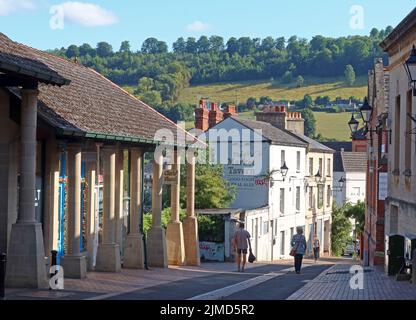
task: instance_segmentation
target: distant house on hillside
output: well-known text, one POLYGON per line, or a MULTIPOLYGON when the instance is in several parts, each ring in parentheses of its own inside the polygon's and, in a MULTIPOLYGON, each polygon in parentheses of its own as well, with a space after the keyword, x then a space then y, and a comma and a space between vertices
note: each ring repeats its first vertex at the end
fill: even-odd
POLYGON ((265 104, 262 104, 258 105, 258 109, 261 110, 262 110, 266 107, 284 107, 287 109, 292 108, 290 107, 295 107, 295 104, 289 101, 285 101, 282 100, 278 101, 273 101, 269 103, 265 104))

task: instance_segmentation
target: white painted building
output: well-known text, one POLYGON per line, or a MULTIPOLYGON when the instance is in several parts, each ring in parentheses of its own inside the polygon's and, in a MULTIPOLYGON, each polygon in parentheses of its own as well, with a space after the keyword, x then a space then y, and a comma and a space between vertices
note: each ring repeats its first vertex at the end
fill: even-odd
POLYGON ((259 261, 289 258, 291 237, 298 226, 305 226, 305 197, 304 193, 305 169, 305 157, 308 144, 287 131, 278 128, 266 122, 240 119, 236 117, 229 117, 207 130, 207 138, 213 148, 212 155, 218 161, 221 157, 226 180, 236 187, 237 195, 231 207, 245 209, 245 216, 246 228, 252 236, 252 242, 254 253, 259 261), (248 161, 241 162, 241 155, 249 152, 255 161, 248 161), (288 170, 284 179, 280 169, 287 166, 288 170), (228 135, 215 136, 219 131, 228 135), (237 136, 242 140, 234 140, 237 136))
POLYGON ((342 151, 334 153, 334 188, 333 195, 338 207, 339 207, 348 202, 352 204, 357 204, 359 201, 364 203, 366 196, 366 180, 367 158, 367 154, 363 152, 349 152, 342 151), (343 184, 340 182, 341 178, 344 180, 343 184))

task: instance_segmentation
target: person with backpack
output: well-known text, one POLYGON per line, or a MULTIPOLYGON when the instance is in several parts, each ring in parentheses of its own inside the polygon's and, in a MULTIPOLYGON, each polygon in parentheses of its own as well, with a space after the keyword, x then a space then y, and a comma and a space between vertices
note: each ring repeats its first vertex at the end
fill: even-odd
POLYGON ((238 272, 244 272, 247 259, 247 252, 249 247, 251 253, 251 246, 250 237, 251 237, 248 231, 244 229, 244 223, 240 222, 239 227, 239 228, 234 234, 233 239, 233 243, 234 249, 237 253, 237 262, 238 272), (241 261, 241 257, 242 259, 242 267, 240 270, 241 261))
POLYGON ((291 250, 290 255, 294 257, 294 262, 295 270, 296 274, 300 274, 302 264, 303 256, 306 252, 307 244, 305 237, 303 234, 303 229, 302 227, 298 227, 296 228, 297 234, 293 235, 292 239, 291 240, 292 249, 291 250))

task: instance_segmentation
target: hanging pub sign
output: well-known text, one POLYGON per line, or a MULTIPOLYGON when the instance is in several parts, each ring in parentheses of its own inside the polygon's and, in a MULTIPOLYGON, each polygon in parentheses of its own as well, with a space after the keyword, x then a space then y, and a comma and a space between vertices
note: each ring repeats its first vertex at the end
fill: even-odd
POLYGON ((169 185, 176 184, 178 181, 178 170, 172 169, 168 169, 170 170, 165 170, 163 175, 164 183, 165 184, 169 185))

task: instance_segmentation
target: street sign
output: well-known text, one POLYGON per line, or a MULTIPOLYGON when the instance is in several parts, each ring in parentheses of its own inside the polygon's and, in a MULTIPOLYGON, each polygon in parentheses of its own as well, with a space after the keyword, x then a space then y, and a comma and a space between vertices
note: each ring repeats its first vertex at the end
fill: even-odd
POLYGON ((171 170, 165 170, 163 176, 164 180, 164 184, 170 185, 177 184, 178 180, 178 171, 174 169, 169 169, 171 170))

